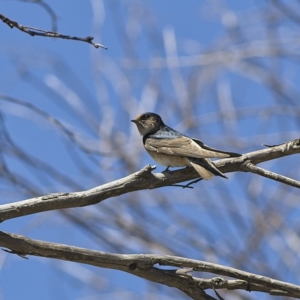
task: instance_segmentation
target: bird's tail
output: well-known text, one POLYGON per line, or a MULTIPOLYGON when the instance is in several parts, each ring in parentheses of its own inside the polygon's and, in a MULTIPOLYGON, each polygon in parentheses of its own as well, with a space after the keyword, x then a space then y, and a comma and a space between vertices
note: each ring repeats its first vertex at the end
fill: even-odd
POLYGON ((228 179, 209 159, 203 159, 190 159, 190 163, 202 178, 206 180, 210 180, 213 176, 220 176, 224 178, 228 179))

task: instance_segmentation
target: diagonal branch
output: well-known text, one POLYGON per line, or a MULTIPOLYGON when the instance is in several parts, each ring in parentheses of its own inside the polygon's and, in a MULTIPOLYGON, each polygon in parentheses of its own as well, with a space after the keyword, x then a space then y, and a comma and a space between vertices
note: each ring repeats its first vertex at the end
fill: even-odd
POLYGON ((242 169, 249 172, 260 175, 267 178, 272 179, 297 188, 300 188, 300 181, 297 181, 293 179, 287 177, 264 169, 256 166, 252 163, 250 161, 246 161, 242 166, 242 169))
POLYGON ((300 298, 300 287, 296 285, 287 283, 262 276, 217 264, 181 257, 166 255, 142 254, 115 254, 60 244, 34 240, 20 235, 12 234, 0 231, 0 246, 11 249, 11 253, 17 254, 22 256, 29 255, 51 258, 87 264, 99 267, 119 270, 155 282, 179 289, 194 299, 215 299, 205 293, 204 289, 214 288, 215 289, 225 288, 230 289, 245 289, 249 291, 259 291, 266 292, 273 295, 281 295, 300 298), (194 277, 188 273, 194 271, 206 272, 233 278, 238 280, 230 280, 218 277, 210 279, 211 280, 194 277), (163 269, 159 268, 160 265, 169 267, 169 269, 163 269))
MULTIPOLYGON (((107 183, 86 191, 70 193, 57 193, 12 203, 0 205, 0 222, 10 219, 45 211, 84 206, 96 204, 110 198, 138 190, 151 189, 167 186, 194 179, 199 176, 194 169, 189 167, 183 169, 161 173, 151 173, 156 168, 148 165, 141 170, 126 177, 107 183)), ((243 156, 232 159, 224 159, 216 161, 215 164, 223 173, 238 171, 245 171, 245 162, 250 162, 255 164, 290 155, 300 153, 300 140, 294 140, 284 144, 273 147, 244 154, 243 156)), ((298 187, 298 183, 292 186, 298 187)))
POLYGON ((103 48, 107 50, 107 49, 108 48, 101 44, 93 42, 93 37, 89 36, 82 38, 79 37, 66 35, 51 31, 47 31, 40 29, 32 27, 22 25, 17 22, 10 19, 1 14, 0 15, 0 20, 1 20, 11 28, 16 28, 23 32, 32 36, 50 37, 54 38, 58 38, 72 40, 86 42, 93 45, 95 48, 99 48, 99 47, 103 48))

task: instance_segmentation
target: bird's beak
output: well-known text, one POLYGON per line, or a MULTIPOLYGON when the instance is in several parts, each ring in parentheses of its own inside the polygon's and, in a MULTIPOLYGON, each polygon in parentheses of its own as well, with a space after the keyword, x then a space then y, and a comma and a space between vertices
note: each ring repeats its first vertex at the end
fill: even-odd
POLYGON ((136 123, 137 123, 137 120, 135 119, 133 120, 130 121, 136 123))

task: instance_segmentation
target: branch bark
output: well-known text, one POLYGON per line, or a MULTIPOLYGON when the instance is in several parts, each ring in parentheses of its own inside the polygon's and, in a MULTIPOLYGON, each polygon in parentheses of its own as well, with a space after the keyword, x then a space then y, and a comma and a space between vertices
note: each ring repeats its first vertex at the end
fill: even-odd
POLYGON ((16 28, 25 33, 30 35, 31 36, 36 36, 47 37, 65 39, 79 41, 86 42, 92 45, 96 48, 100 48, 99 47, 103 48, 107 50, 107 49, 108 48, 101 44, 93 42, 93 37, 89 36, 82 38, 79 37, 66 35, 51 31, 46 31, 41 29, 28 26, 24 26, 15 21, 12 20, 1 14, 0 15, 0 20, 1 20, 11 28, 16 28))
POLYGON ((115 254, 60 244, 30 239, 20 235, 12 234, 0 231, 0 246, 10 249, 10 252, 21 256, 30 255, 57 259, 87 264, 103 268, 108 268, 122 271, 155 282, 179 289, 194 299, 211 300, 214 298, 206 294, 204 290, 212 288, 217 289, 226 288, 231 290, 236 289, 244 289, 248 291, 259 291, 266 292, 273 295, 281 295, 300 298, 300 287, 296 285, 287 283, 262 276, 217 264, 181 257, 166 255, 140 254, 115 254), (205 279, 194 277, 188 273, 194 271, 205 272, 234 278, 237 280, 228 280, 220 277, 209 279, 205 279), (159 266, 167 266, 171 268, 167 270, 159 268, 159 266))
MULTIPOLYGON (((12 203, 0 205, 0 222, 10 219, 41 212, 46 211, 69 208, 85 206, 96 204, 110 198, 138 190, 151 189, 167 186, 194 179, 198 177, 198 175, 193 168, 186 168, 174 171, 170 171, 162 173, 151 173, 156 168, 148 165, 139 171, 128 176, 106 184, 101 185, 92 189, 86 191, 70 193, 57 193, 12 203)), ((265 149, 247 153, 240 157, 232 159, 224 159, 216 161, 215 164, 223 173, 238 171, 250 171, 257 174, 263 175, 263 171, 257 172, 257 169, 245 167, 249 162, 253 165, 266 161, 294 154, 300 153, 300 140, 298 139, 286 143, 265 149)), ((286 180, 285 183, 299 188, 299 181, 286 180)), ((283 181, 275 177, 274 175, 273 180, 283 181)))
POLYGON ((273 172, 271 172, 262 168, 256 166, 252 163, 251 162, 247 162, 243 164, 243 169, 246 171, 254 173, 270 179, 272 179, 279 182, 295 187, 300 188, 300 182, 273 172))

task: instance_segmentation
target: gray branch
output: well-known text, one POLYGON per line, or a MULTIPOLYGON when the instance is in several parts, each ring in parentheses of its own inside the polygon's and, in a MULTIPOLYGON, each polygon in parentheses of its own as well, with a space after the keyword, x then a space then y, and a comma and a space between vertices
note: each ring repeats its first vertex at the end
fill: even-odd
MULTIPOLYGON (((94 188, 86 191, 70 193, 59 193, 42 196, 8 204, 0 205, 0 222, 10 219, 41 212, 46 211, 84 206, 93 205, 113 197, 122 195, 133 191, 158 188, 172 185, 190 180, 196 179, 199 175, 190 167, 178 170, 161 173, 151 173, 156 168, 148 165, 141 170, 126 177, 117 180, 94 188)), ((238 171, 250 171, 265 176, 252 167, 246 167, 248 162, 254 165, 263 162, 294 154, 300 153, 300 140, 295 140, 283 144, 265 149, 248 153, 240 157, 232 159, 223 159, 215 162, 216 166, 224 173, 238 171)), ((290 180, 282 181, 275 177, 266 176, 268 177, 299 188, 299 182, 295 181, 294 183, 290 180)))
POLYGON ((1 14, 0 15, 0 20, 1 20, 11 28, 16 28, 25 33, 30 35, 31 36, 36 36, 47 37, 65 39, 79 41, 85 42, 90 44, 97 48, 101 47, 102 48, 106 49, 108 48, 103 45, 98 43, 93 42, 93 37, 89 36, 82 38, 74 36, 66 35, 51 31, 46 31, 41 29, 28 26, 24 26, 15 21, 12 20, 8 18, 1 14))

